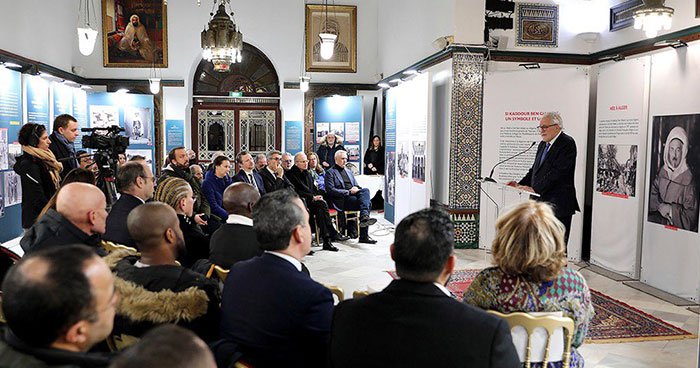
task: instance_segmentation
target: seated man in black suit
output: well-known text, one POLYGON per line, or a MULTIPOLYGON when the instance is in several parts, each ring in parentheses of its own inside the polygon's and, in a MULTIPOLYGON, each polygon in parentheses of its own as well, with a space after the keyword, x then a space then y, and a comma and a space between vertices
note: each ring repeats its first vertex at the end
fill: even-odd
POLYGON ((135 244, 129 233, 127 227, 127 218, 129 214, 133 209, 151 199, 154 193, 155 177, 145 164, 140 162, 128 162, 118 168, 116 178, 117 189, 121 194, 120 198, 114 203, 106 220, 106 231, 102 239, 134 248, 135 244))
POLYGON ((111 333, 116 308, 119 302, 119 295, 115 291, 113 276, 103 260, 87 247, 80 245, 68 245, 38 251, 26 256, 9 271, 2 285, 2 307, 8 328, 0 333, 0 367, 108 367, 112 354, 88 353, 91 347, 105 339, 111 333))
POLYGON ((237 174, 232 178, 233 182, 241 182, 253 185, 255 189, 259 192, 260 196, 264 195, 266 193, 262 178, 258 173, 254 171, 255 165, 251 154, 247 151, 241 151, 236 156, 236 161, 241 168, 237 174))
POLYGON ((265 251, 263 255, 234 265, 226 280, 223 293, 221 333, 223 338, 237 345, 245 361, 256 367, 325 367, 327 359, 327 348, 333 304, 332 294, 327 288, 311 279, 307 270, 300 260, 309 252, 311 245, 311 232, 306 209, 297 195, 291 191, 280 190, 263 196, 257 203, 253 211, 254 227, 258 240, 265 251))
POLYGON ((223 194, 223 206, 229 215, 227 220, 212 236, 210 243, 210 253, 209 258, 211 262, 224 268, 229 269, 234 264, 263 254, 253 229, 252 211, 255 204, 260 198, 260 194, 252 185, 241 182, 236 182, 227 187, 223 194))
POLYGON ((211 341, 218 338, 220 317, 219 305, 220 295, 217 283, 200 274, 178 265, 176 261, 178 254, 186 249, 183 236, 175 210, 163 203, 153 202, 138 207, 127 217, 128 229, 141 252, 140 256, 125 250, 112 252, 105 259, 117 277, 115 283, 123 301, 122 307, 118 310, 114 328, 114 335, 124 334, 139 337, 155 326, 165 323, 174 323, 190 329, 205 341, 211 341))
POLYGON ((444 287, 455 267, 456 257, 453 253, 454 232, 452 223, 447 214, 436 209, 424 209, 403 219, 396 228, 395 241, 390 250, 400 279, 392 281, 390 285, 382 291, 357 300, 351 299, 338 304, 334 315, 331 336, 330 358, 332 367, 496 367, 501 368, 520 367, 520 363, 511 339, 510 327, 507 322, 498 317, 453 299, 449 291, 444 287))
POLYGON ((62 187, 57 196, 56 203, 56 210, 50 209, 26 232, 20 242, 25 254, 37 250, 50 247, 74 244, 83 244, 91 246, 94 251, 102 256, 107 254, 101 246, 101 236, 105 231, 105 224, 108 214, 106 208, 106 200, 102 191, 92 184, 77 182, 73 182, 62 187))
POLYGON ((294 165, 287 173, 289 181, 293 184, 296 192, 304 201, 312 216, 311 223, 317 222, 319 227, 317 237, 319 241, 323 238, 323 249, 331 251, 339 251, 332 243, 333 240, 341 241, 348 240, 348 237, 340 234, 333 226, 330 216, 328 206, 317 186, 308 169, 308 160, 305 152, 298 152, 294 157, 294 165))
POLYGON ((360 187, 354 177, 353 173, 345 167, 349 158, 344 150, 340 150, 335 153, 335 164, 326 171, 325 180, 325 188, 329 202, 334 209, 341 211, 360 211, 360 243, 375 244, 376 240, 370 238, 368 234, 368 227, 376 223, 376 219, 370 218, 369 211, 371 208, 371 202, 368 189, 360 187))
POLYGON ((270 193, 280 189, 293 189, 293 186, 286 177, 283 167, 281 165, 281 151, 273 150, 267 153, 268 165, 258 172, 262 179, 266 193, 270 193))

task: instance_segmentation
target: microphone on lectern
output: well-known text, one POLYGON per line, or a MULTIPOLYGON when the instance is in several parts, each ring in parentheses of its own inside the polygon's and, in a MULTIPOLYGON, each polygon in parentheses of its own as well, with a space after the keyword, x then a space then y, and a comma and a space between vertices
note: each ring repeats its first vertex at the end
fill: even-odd
POLYGON ((495 168, 501 164, 525 153, 531 149, 537 142, 533 141, 529 147, 525 150, 514 155, 506 159, 499 162, 495 165, 493 167, 488 177, 484 178, 482 179, 487 182, 491 182, 495 183, 497 181, 496 180, 492 178, 495 168))

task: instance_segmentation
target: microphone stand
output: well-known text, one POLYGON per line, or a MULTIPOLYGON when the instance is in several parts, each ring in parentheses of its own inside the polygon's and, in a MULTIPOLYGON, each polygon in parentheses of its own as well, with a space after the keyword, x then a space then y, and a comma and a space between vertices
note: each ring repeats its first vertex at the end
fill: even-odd
POLYGON ((517 154, 499 162, 495 165, 493 167, 488 177, 483 178, 483 181, 488 182, 496 183, 496 180, 492 178, 495 168, 501 164, 521 155, 525 153, 531 149, 537 143, 533 141, 529 147, 525 150, 521 152, 517 153, 517 154))

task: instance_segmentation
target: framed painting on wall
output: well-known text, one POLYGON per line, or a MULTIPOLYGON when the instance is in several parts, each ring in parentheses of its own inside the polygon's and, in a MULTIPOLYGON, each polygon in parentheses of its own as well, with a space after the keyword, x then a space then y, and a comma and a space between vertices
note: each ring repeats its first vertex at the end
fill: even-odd
POLYGON ((167 11, 166 0, 102 0, 102 10, 103 66, 108 67, 129 67, 144 68, 157 67, 164 68, 168 66, 167 40, 167 11))
POLYGON ((696 0, 696 18, 700 18, 700 0, 696 0))
POLYGON ((617 31, 632 26, 634 22, 633 17, 633 12, 645 4, 640 0, 629 0, 610 8, 610 22, 609 26, 610 32, 617 31))
POLYGON ((305 12, 306 25, 305 29, 306 71, 313 72, 339 72, 356 73, 357 54, 357 6, 331 5, 327 6, 306 4, 305 12), (327 60, 322 58, 320 51, 321 42, 319 36, 321 32, 336 34, 337 38, 332 57, 327 60))

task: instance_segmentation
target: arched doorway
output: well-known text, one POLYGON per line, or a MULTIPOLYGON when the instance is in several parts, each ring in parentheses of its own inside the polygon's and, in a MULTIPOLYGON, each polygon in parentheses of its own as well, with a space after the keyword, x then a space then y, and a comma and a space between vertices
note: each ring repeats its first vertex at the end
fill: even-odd
POLYGON ((279 79, 274 67, 266 55, 252 45, 243 43, 242 62, 232 64, 229 71, 224 73, 215 71, 212 63, 201 59, 193 77, 192 144, 200 161, 211 161, 219 151, 231 158, 239 151, 246 150, 253 154, 262 153, 281 147, 281 115, 279 105, 280 88, 279 79))

